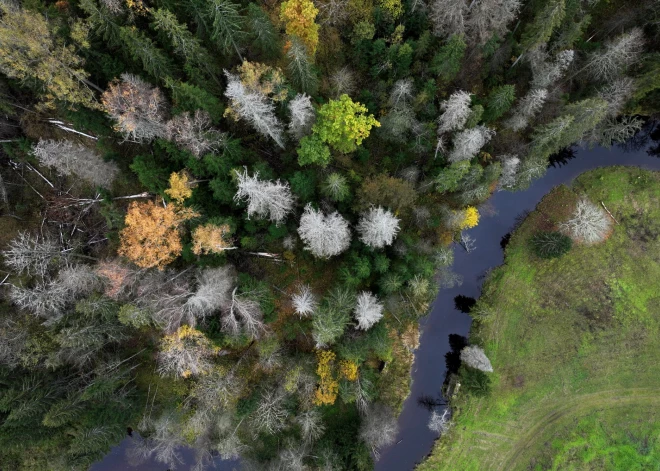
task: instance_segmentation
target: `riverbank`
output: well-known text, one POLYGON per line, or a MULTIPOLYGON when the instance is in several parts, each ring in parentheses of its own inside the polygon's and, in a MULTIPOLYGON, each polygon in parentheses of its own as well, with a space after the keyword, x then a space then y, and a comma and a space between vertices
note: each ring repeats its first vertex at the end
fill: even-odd
POLYGON ((658 435, 655 398, 660 387, 655 368, 660 358, 658 290, 660 235, 660 176, 656 173, 634 168, 612 167, 583 173, 571 186, 554 189, 516 231, 507 247, 505 264, 493 271, 486 282, 477 308, 481 316, 472 328, 471 342, 483 345, 495 368, 492 378, 492 395, 484 399, 461 395, 454 401, 455 423, 450 433, 436 443, 432 456, 418 468, 423 470, 608 469, 657 469, 659 448, 653 437, 658 435), (592 201, 604 203, 618 222, 607 242, 593 246, 575 245, 567 255, 555 260, 540 260, 531 252, 528 241, 532 233, 549 228, 567 217, 578 195, 586 194, 592 201))

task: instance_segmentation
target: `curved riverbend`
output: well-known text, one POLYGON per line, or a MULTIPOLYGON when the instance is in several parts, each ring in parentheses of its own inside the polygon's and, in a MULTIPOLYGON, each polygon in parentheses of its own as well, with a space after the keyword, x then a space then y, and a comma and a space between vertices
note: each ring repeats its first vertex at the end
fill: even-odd
POLYGON ((463 284, 457 288, 441 290, 432 307, 431 314, 421 321, 422 334, 412 370, 413 383, 410 395, 406 401, 399 419, 400 430, 395 444, 381 452, 381 456, 375 467, 376 471, 396 471, 411 470, 431 451, 437 435, 426 427, 431 411, 417 402, 422 397, 439 397, 446 374, 445 355, 450 351, 449 334, 468 335, 472 318, 454 308, 454 297, 460 295, 478 298, 487 271, 503 263, 503 251, 500 244, 502 238, 510 232, 519 217, 534 209, 538 203, 553 187, 570 182, 581 173, 597 167, 618 165, 637 166, 647 169, 660 169, 660 158, 649 154, 645 145, 642 150, 628 151, 618 148, 611 149, 597 148, 590 150, 579 150, 576 158, 564 165, 550 168, 544 177, 534 182, 530 188, 521 192, 498 192, 491 197, 486 204, 489 211, 482 211, 482 218, 478 226, 470 230, 469 234, 476 239, 476 249, 468 254, 461 248, 456 246, 453 270, 463 277, 463 284))
MULTIPOLYGON (((454 308, 454 298, 459 295, 478 298, 486 271, 503 263, 503 253, 500 243, 503 237, 511 231, 520 215, 533 210, 542 197, 559 184, 568 183, 584 171, 603 166, 623 165, 636 166, 648 169, 660 169, 660 158, 647 153, 648 145, 640 150, 628 151, 618 148, 610 150, 599 148, 578 151, 578 157, 563 165, 551 167, 544 177, 535 181, 529 189, 521 192, 498 192, 487 201, 480 224, 469 232, 476 240, 476 249, 470 253, 456 247, 453 271, 463 277, 463 284, 459 287, 441 290, 432 307, 431 314, 421 321, 422 332, 419 348, 416 352, 412 372, 413 383, 410 395, 406 401, 399 419, 400 430, 395 445, 382 450, 380 459, 376 464, 375 471, 409 471, 430 452, 437 435, 426 428, 431 411, 417 402, 422 397, 439 398, 446 373, 445 354, 450 352, 449 335, 454 334, 468 336, 472 318, 454 308)), ((127 439, 111 451, 104 459, 91 467, 89 471, 165 471, 167 467, 153 461, 134 467, 129 465, 125 456, 127 439)), ((194 461, 192 450, 184 449, 181 453, 183 463, 176 469, 183 471, 190 470, 194 461)), ((219 461, 215 469, 222 471, 230 471, 239 467, 237 461, 219 461)))

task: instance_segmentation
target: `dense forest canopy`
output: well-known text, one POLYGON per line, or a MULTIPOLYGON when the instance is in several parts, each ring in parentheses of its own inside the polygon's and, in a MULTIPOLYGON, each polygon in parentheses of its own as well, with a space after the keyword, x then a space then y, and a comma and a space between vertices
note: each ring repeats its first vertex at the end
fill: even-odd
POLYGON ((151 457, 174 469, 182 446, 194 447, 200 471, 216 456, 241 459, 246 467, 274 469, 371 469, 380 449, 396 439, 396 416, 408 391, 419 318, 426 314, 437 289, 461 282, 451 270, 454 240, 469 250, 473 242, 465 231, 479 223, 479 206, 493 191, 522 189, 544 173, 551 155, 577 142, 610 147, 631 137, 660 106, 659 2, 652 0, 289 0, 283 1, 193 0, 1 0, 0 5, 0 247, 2 251, 0 319, 0 467, 8 469, 87 469, 134 427, 130 456, 136 462, 151 457))

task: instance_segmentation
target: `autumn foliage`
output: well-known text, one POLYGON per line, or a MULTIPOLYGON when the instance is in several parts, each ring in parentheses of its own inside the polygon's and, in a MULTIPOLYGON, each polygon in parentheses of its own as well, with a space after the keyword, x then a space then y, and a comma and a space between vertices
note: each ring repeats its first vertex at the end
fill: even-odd
POLYGON ((338 395, 339 385, 333 374, 334 361, 336 357, 334 352, 327 350, 322 350, 317 352, 318 363, 316 372, 319 377, 319 383, 315 393, 314 403, 317 405, 333 405, 338 395))
POLYGON ((172 173, 169 180, 170 187, 164 191, 171 199, 178 203, 182 203, 192 195, 192 189, 188 174, 184 171, 172 173))
POLYGON ((286 33, 291 36, 296 36, 300 38, 307 48, 310 55, 315 54, 318 43, 318 35, 319 25, 314 22, 319 11, 311 0, 289 0, 282 3, 280 13, 280 17, 286 26, 286 33))
POLYGON ((230 232, 230 227, 227 225, 221 225, 205 224, 207 225, 198 226, 193 233, 193 246, 192 250, 194 254, 199 255, 212 253, 217 254, 231 248, 227 236, 230 232))
POLYGON ((125 220, 126 227, 120 232, 121 243, 118 252, 121 256, 125 256, 141 268, 149 268, 156 267, 160 269, 174 260, 182 251, 180 228, 182 222, 196 216, 195 212, 187 208, 183 208, 173 203, 165 207, 150 201, 144 203, 133 202, 129 207, 125 220))

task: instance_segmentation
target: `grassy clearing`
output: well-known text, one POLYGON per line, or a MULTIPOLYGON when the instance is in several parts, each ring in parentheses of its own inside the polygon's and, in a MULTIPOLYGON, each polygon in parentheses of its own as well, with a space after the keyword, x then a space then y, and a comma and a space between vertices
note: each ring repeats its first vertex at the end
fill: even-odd
POLYGON ((471 342, 483 345, 494 366, 492 395, 484 399, 460 395, 455 401, 455 426, 446 437, 438 441, 432 454, 418 470, 535 470, 660 470, 660 365, 660 190, 660 174, 633 168, 611 167, 588 172, 579 177, 570 188, 562 186, 551 191, 515 233, 507 247, 505 264, 494 271, 486 282, 478 307, 483 316, 473 327, 471 342), (576 243, 570 252, 559 259, 543 260, 534 256, 528 241, 538 230, 551 230, 568 217, 578 197, 585 194, 596 204, 604 203, 619 223, 605 242, 589 247, 576 243))

